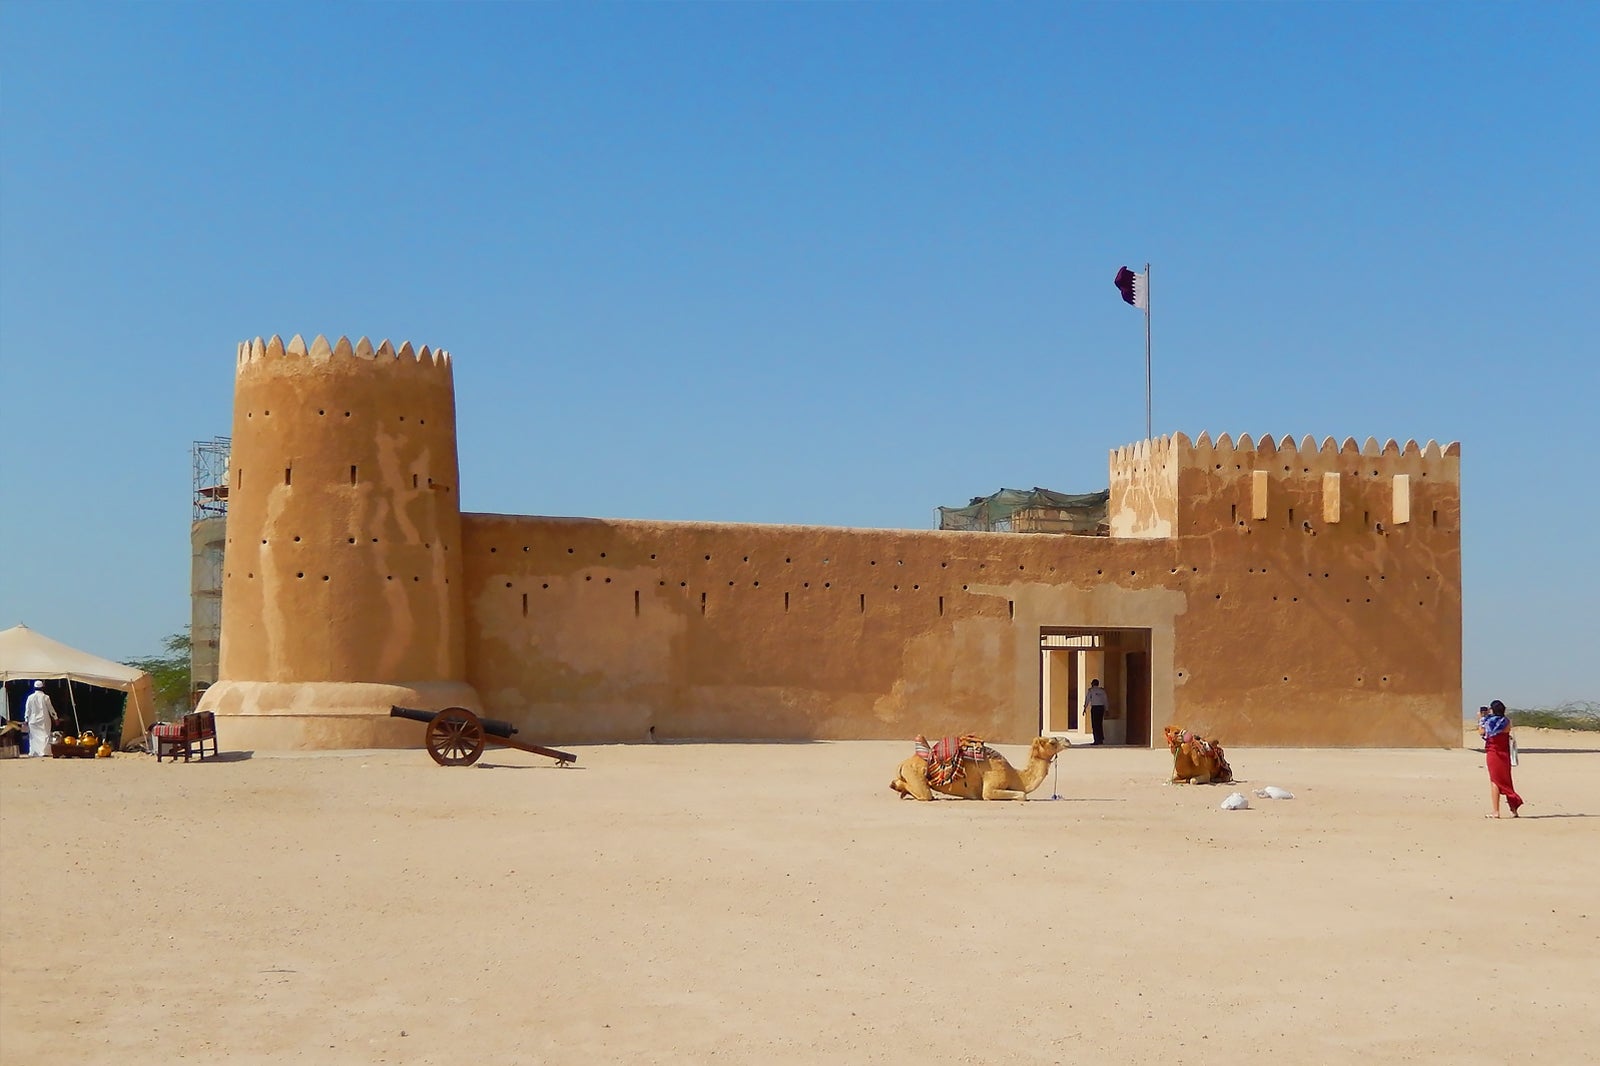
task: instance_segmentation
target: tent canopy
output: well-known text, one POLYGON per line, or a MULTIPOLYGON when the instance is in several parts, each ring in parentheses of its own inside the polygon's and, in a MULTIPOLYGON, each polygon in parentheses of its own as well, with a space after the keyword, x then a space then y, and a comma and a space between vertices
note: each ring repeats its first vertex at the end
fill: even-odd
POLYGON ((66 678, 101 687, 131 692, 135 683, 146 675, 144 671, 85 652, 36 633, 23 624, 0 632, 0 681, 66 678))
POLYGON ((151 710, 153 688, 150 675, 144 671, 91 654, 34 632, 25 625, 20 624, 0 632, 0 683, 18 680, 48 680, 63 679, 128 693, 135 715, 125 719, 124 737, 140 735, 146 726, 146 719, 151 710), (132 729, 133 720, 138 722, 138 732, 132 729))

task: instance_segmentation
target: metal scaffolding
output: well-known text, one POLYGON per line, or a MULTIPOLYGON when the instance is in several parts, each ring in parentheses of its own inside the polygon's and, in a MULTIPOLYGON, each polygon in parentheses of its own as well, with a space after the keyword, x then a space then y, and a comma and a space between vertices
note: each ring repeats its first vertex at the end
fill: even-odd
POLYGON ((191 534, 190 704, 198 701, 200 694, 217 680, 219 668, 222 587, 231 446, 231 437, 194 442, 192 449, 193 499, 191 534))
POLYGON ((228 493, 228 469, 232 438, 220 437, 205 441, 197 441, 192 446, 193 500, 192 521, 198 522, 205 518, 226 516, 228 493))

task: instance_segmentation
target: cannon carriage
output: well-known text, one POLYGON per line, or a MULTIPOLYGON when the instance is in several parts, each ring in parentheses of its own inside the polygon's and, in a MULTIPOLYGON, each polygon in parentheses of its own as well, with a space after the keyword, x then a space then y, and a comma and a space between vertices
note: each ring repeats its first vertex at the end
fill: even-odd
POLYGON ((436 712, 391 706, 390 716, 426 723, 425 744, 431 757, 441 766, 470 766, 478 761, 486 747, 492 744, 542 755, 556 760, 558 766, 564 767, 577 761, 575 755, 560 750, 512 739, 518 728, 507 721, 481 717, 466 708, 452 707, 436 712))

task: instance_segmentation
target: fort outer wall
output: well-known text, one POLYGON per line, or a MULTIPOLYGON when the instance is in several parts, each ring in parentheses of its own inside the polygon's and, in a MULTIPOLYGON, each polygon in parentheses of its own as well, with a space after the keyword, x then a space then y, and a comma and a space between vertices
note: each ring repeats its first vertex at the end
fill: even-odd
POLYGON ((1113 538, 1171 538, 1195 576, 1187 610, 1178 623, 1172 719, 1180 724, 1245 744, 1340 746, 1459 746, 1462 708, 1461 663, 1460 446, 1428 444, 1302 438, 1190 438, 1179 434, 1119 449, 1111 455, 1111 530, 1113 538))
POLYGON ((241 345, 237 365, 219 681, 202 698, 234 746, 259 748, 413 746, 418 728, 387 718, 389 704, 486 710, 551 743, 666 738, 873 738, 976 731, 997 742, 1022 742, 1039 730, 1045 633, 1137 632, 1153 733, 1173 722, 1237 744, 1458 745, 1460 669, 1459 448, 1376 443, 1164 438, 1111 453, 1109 537, 903 531, 469 515, 459 511, 452 364, 443 351, 296 338, 241 345))
POLYGON ((999 743, 1025 742, 1039 730, 1040 626, 1076 624, 1151 628, 1156 686, 1170 690, 1173 622, 1183 609, 1187 578, 1176 575, 1173 544, 1055 536, 467 515, 464 522, 469 675, 491 714, 516 721, 542 742, 639 740, 654 726, 657 738, 877 739, 973 732, 999 743), (1113 576, 1123 566, 1137 572, 1125 583, 1113 576))
POLYGON ((466 515, 463 522, 469 677, 489 711, 550 742, 673 738, 873 739, 974 732, 1000 743, 1022 743, 1039 732, 1041 629, 1148 629, 1152 741, 1171 722, 1243 745, 1458 746, 1460 715, 1459 449, 1397 445, 1189 440, 1180 435, 1112 453, 1111 538, 466 515))

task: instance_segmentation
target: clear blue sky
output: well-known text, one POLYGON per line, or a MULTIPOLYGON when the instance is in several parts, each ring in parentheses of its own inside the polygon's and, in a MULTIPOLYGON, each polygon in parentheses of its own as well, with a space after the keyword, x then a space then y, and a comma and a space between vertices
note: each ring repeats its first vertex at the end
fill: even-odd
POLYGON ((1466 701, 1527 705, 1598 696, 1595 427, 1600 400, 1599 4, 512 5, 79 4, 8 2, 0 16, 0 629, 17 622, 113 658, 148 654, 187 623, 191 441, 228 434, 235 342, 260 334, 364 334, 447 347, 456 357, 463 501, 470 511, 930 528, 935 508, 1004 487, 1104 488, 1107 449, 1143 436, 1143 327, 1110 284, 1119 265, 1154 263, 1155 430, 1463 442, 1466 701))

